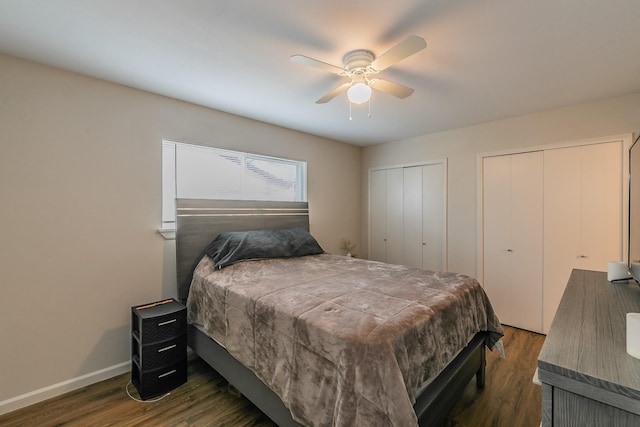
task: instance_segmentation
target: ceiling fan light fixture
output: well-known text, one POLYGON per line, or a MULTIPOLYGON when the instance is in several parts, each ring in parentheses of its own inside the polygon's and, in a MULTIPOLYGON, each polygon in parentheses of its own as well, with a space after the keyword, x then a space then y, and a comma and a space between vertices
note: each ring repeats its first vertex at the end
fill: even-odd
POLYGON ((350 87, 347 91, 347 96, 350 102, 357 104, 362 104, 369 101, 372 91, 371 87, 364 83, 356 83, 350 87))
POLYGON ((389 94, 398 98, 403 99, 411 95, 414 91, 413 89, 387 80, 373 77, 378 73, 388 68, 410 56, 426 48, 426 42, 421 36, 411 35, 392 47, 377 58, 371 51, 360 49, 347 52, 343 57, 344 66, 342 68, 296 53, 289 58, 293 62, 310 66, 350 79, 350 81, 342 84, 315 102, 319 104, 324 104, 346 91, 350 104, 360 104, 370 102, 372 89, 389 94))

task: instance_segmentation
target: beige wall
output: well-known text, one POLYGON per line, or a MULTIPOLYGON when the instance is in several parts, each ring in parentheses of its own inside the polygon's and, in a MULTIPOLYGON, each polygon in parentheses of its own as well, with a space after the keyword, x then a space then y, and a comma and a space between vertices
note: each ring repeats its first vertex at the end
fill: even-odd
POLYGON ((0 55, 0 224, 3 228, 3 243, 0 247, 0 268, 3 299, 0 320, 0 406, 16 397, 129 361, 129 306, 174 295, 175 245, 157 234, 161 211, 161 138, 189 142, 308 161, 308 194, 311 211, 311 230, 326 250, 338 253, 342 236, 361 243, 357 252, 366 256, 368 224, 368 170, 373 167, 391 166, 448 158, 449 202, 449 269, 474 275, 476 267, 476 153, 628 133, 640 130, 640 94, 626 96, 424 136, 363 149, 277 127, 106 82, 0 55))
POLYGON ((161 222, 161 142, 163 138, 308 161, 308 196, 311 213, 311 230, 325 250, 338 253, 342 236, 360 240, 360 148, 300 133, 98 80, 0 55, 0 223, 3 239, 0 251, 2 301, 0 315, 0 404, 21 395, 129 361, 130 306, 175 295, 174 241, 166 241, 156 232, 161 222))
POLYGON ((487 123, 370 147, 363 150, 362 174, 363 191, 362 196, 362 246, 365 254, 368 246, 368 173, 371 168, 406 164, 448 158, 448 250, 449 270, 476 276, 476 203, 477 181, 476 163, 478 154, 516 148, 560 143, 630 133, 640 130, 640 93, 626 96, 487 123))

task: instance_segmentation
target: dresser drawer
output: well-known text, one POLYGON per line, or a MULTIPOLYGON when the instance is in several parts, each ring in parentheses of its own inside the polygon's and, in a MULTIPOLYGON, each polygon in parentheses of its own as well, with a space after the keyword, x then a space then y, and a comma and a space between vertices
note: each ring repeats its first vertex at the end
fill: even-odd
POLYGON ((174 300, 170 299, 132 308, 132 336, 142 344, 146 345, 156 342, 162 341, 182 335, 186 333, 186 307, 174 300))
POLYGON ((148 345, 141 345, 136 340, 132 340, 132 354, 139 366, 143 366, 145 370, 154 370, 174 363, 186 357, 187 335, 185 334, 178 337, 163 341, 156 342, 148 345))
POLYGON ((137 318, 138 325, 134 325, 133 336, 144 344, 148 344, 161 341, 184 334, 186 330, 186 318, 185 311, 170 313, 161 316, 149 318, 137 318))
POLYGON ((132 362, 132 381, 138 391, 141 399, 145 400, 162 395, 185 383, 187 379, 187 361, 186 357, 173 364, 159 369, 141 371, 138 364, 132 362))

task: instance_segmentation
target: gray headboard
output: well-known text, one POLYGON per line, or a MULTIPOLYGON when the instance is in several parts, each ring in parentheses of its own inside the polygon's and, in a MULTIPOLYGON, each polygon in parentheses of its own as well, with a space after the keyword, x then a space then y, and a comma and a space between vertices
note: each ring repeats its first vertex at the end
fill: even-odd
POLYGON ((184 199, 176 199, 176 261, 178 298, 182 301, 187 298, 192 271, 202 256, 204 248, 219 234, 226 231, 241 231, 267 229, 302 228, 309 231, 309 211, 307 202, 240 201, 230 200, 184 199))

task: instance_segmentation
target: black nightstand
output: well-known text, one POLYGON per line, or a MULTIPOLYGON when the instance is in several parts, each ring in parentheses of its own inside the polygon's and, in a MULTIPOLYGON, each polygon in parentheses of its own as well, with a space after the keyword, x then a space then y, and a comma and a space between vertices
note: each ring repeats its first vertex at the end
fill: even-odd
POLYGON ((143 401, 166 393, 186 382, 187 378, 187 356, 186 352, 187 338, 186 307, 173 299, 169 299, 132 307, 131 338, 132 381, 143 401))

